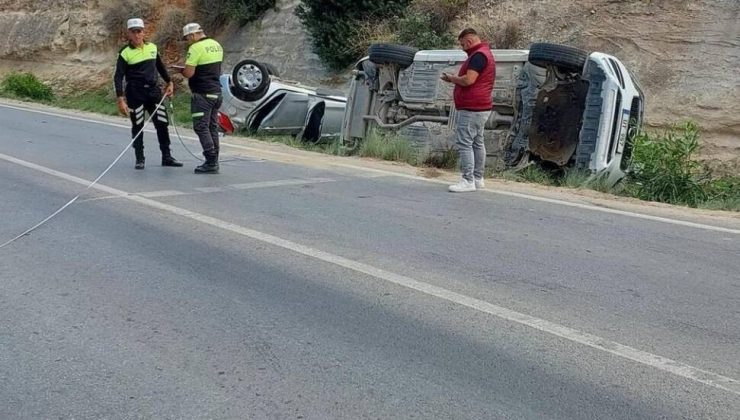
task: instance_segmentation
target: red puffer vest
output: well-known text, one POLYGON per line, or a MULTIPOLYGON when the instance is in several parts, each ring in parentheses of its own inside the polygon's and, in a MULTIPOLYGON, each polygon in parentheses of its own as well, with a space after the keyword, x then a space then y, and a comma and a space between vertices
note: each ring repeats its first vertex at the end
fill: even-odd
POLYGON ((486 56, 487 60, 487 64, 476 80, 473 84, 465 87, 457 85, 454 88, 454 98, 455 106, 458 110, 479 111, 488 111, 493 109, 492 92, 494 85, 496 69, 495 59, 487 43, 479 43, 479 44, 467 50, 468 59, 461 66, 458 76, 464 76, 467 72, 470 60, 473 54, 480 52, 486 56))

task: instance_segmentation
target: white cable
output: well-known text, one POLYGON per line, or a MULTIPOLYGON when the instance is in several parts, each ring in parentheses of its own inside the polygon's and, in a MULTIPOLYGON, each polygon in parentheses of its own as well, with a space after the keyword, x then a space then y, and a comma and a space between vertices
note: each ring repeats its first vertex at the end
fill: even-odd
MULTIPOLYGON (((174 108, 173 103, 170 99, 170 107, 169 116, 173 126, 178 139, 185 150, 198 161, 203 162, 205 161, 202 156, 198 156, 191 151, 186 145, 184 141, 178 131, 177 126, 174 122, 174 108)), ((220 163, 229 162, 234 160, 238 160, 236 157, 231 159, 220 159, 219 161, 220 163)), ((226 134, 219 133, 219 136, 223 137, 226 134)))
MULTIPOLYGON (((151 120, 156 113, 150 113, 149 117, 145 122, 141 129, 131 140, 127 145, 110 165, 93 181, 82 191, 76 196, 52 214, 14 238, 0 245, 0 249, 12 243, 20 238, 29 234, 50 220, 65 209, 72 204, 90 189, 94 185, 119 161, 132 145, 136 138, 143 132, 144 128, 151 120)), ((157 106, 157 108, 162 105, 166 97, 164 94, 162 99, 157 106)))
POLYGON ((169 116, 171 124, 174 128, 176 134, 181 144, 186 151, 197 160, 203 162, 204 160, 203 158, 196 155, 187 147, 179 133, 174 117, 174 107, 173 102, 171 99, 169 103, 170 107, 169 116))

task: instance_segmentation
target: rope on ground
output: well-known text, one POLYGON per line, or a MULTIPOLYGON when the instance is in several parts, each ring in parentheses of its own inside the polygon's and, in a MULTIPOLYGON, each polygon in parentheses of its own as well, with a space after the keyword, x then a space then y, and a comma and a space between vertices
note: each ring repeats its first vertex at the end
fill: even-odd
POLYGON ((174 128, 176 134, 181 144, 186 151, 197 160, 203 162, 204 160, 203 158, 196 155, 187 147, 179 133, 177 126, 174 119, 174 105, 172 99, 169 102, 169 120, 174 128))
MULTIPOLYGON (((131 140, 110 165, 93 181, 82 191, 77 195, 53 213, 38 223, 17 236, 0 245, 0 249, 29 234, 46 223, 64 210, 75 202, 91 188, 110 171, 114 165, 118 162, 133 144, 135 140, 143 131, 145 127, 151 120, 155 113, 151 113, 139 132, 131 138, 131 140)), ((157 107, 161 106, 167 96, 163 96, 157 107)))

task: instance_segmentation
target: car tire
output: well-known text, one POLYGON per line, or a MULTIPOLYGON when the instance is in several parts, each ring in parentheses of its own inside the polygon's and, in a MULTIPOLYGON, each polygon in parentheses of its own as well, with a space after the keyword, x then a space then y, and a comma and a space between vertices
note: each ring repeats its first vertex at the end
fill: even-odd
POLYGON ((413 63, 414 57, 418 49, 408 46, 389 44, 372 44, 369 48, 369 59, 372 63, 379 64, 396 64, 403 68, 410 66, 413 63))
POLYGON ((268 69, 264 64, 254 60, 247 59, 241 61, 233 68, 232 75, 232 82, 234 89, 235 96, 244 101, 255 101, 262 98, 267 92, 270 84, 270 74, 268 69))
POLYGON ((549 65, 553 65, 563 70, 571 72, 582 72, 589 55, 586 51, 573 47, 563 45, 546 43, 534 43, 530 45, 528 61, 534 65, 541 67, 546 67, 549 65))

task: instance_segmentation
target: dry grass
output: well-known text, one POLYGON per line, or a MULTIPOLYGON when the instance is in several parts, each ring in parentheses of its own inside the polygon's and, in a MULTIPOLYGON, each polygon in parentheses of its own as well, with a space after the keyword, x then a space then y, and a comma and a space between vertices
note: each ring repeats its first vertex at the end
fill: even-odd
POLYGON ((357 57, 361 57, 367 54, 370 45, 376 43, 396 43, 396 36, 392 27, 392 23, 388 20, 377 21, 371 20, 360 22, 354 26, 354 31, 351 36, 354 41, 347 44, 348 52, 357 57))
POLYGON ((167 10, 157 26, 157 30, 152 39, 153 42, 158 45, 161 49, 165 49, 168 44, 176 44, 180 41, 181 29, 185 24, 192 20, 192 16, 189 10, 180 8, 173 8, 167 10))
POLYGON ((425 15, 430 17, 431 30, 438 33, 448 31, 450 23, 458 16, 467 10, 469 4, 469 0, 414 0, 411 4, 410 11, 425 15))
POLYGON ((492 47, 498 49, 515 49, 525 47, 524 43, 525 41, 521 23, 517 20, 508 20, 503 26, 494 24, 486 25, 480 29, 481 37, 488 40, 492 47))

